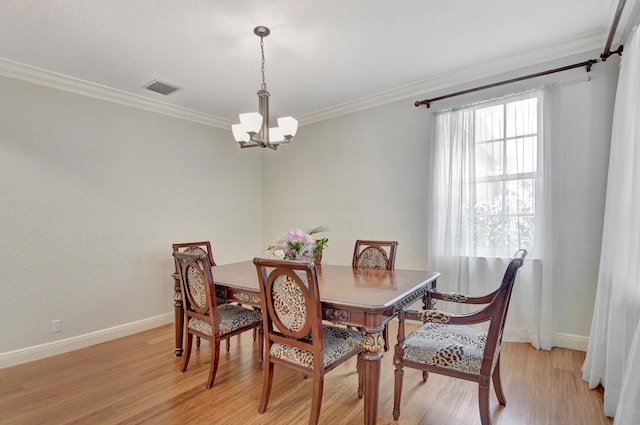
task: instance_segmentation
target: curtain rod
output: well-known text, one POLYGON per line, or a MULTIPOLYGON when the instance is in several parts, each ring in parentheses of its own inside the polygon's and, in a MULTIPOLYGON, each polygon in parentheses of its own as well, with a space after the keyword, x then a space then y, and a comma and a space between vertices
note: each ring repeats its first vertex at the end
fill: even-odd
POLYGON ((599 61, 592 59, 586 61, 545 71, 527 75, 499 82, 485 85, 449 94, 419 101, 417 101, 413 104, 417 107, 425 104, 429 109, 431 101, 432 102, 440 100, 465 94, 516 82, 537 77, 564 71, 585 66, 587 68, 587 72, 590 72, 592 65, 599 61))
POLYGON ((615 52, 610 50, 617 27, 619 23, 626 0, 619 0, 619 2, 616 11, 604 50, 600 57, 602 61, 606 61, 606 59, 614 54, 622 55, 623 49, 622 43, 615 52))
MULTIPOLYGON (((413 102, 415 107, 426 105, 429 109, 431 103, 440 100, 499 86, 551 74, 585 66, 587 71, 590 72, 592 66, 600 61, 597 59, 591 59, 586 61, 574 64, 536 73, 498 82, 464 90, 441 96, 413 102)), ((618 6, 614 17, 604 51, 600 56, 600 60, 604 62, 606 59, 614 54, 622 55, 623 45, 620 45, 616 51, 611 51, 610 49, 626 0, 619 0, 618 6)))

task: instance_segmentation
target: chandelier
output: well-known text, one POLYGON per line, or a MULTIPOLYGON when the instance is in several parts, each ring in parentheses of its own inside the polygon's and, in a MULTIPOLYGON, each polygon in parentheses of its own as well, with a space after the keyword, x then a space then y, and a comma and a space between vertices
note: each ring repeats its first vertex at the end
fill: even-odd
POLYGON ((239 143, 241 148, 258 147, 266 148, 267 147, 276 150, 279 145, 285 143, 289 143, 296 133, 298 124, 297 120, 290 116, 277 119, 278 126, 269 128, 269 92, 267 91, 265 79, 265 60, 263 39, 270 34, 269 28, 263 26, 259 26, 254 29, 254 34, 260 37, 260 45, 262 57, 261 65, 262 81, 261 89, 257 92, 258 98, 258 112, 247 113, 239 114, 240 124, 236 124, 232 125, 232 130, 235 140, 239 143))

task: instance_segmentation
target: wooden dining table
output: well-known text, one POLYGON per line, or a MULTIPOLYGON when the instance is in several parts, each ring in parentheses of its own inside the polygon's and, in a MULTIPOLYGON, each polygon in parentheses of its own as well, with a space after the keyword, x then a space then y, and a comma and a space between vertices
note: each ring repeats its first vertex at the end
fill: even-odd
MULTIPOLYGON (((317 272, 323 320, 356 327, 365 331, 364 348, 364 425, 376 425, 381 363, 384 352, 383 330, 387 322, 393 319, 400 310, 418 301, 422 301, 424 306, 428 305, 428 291, 436 286, 436 280, 441 274, 435 271, 409 270, 356 269, 349 266, 322 264, 317 267, 317 272)), ((231 302, 236 302, 261 308, 261 303, 256 266, 250 260, 236 263, 214 266, 212 270, 215 283, 217 296, 231 302)), ((182 356, 182 306, 179 279, 174 286, 176 347, 175 356, 182 356)))

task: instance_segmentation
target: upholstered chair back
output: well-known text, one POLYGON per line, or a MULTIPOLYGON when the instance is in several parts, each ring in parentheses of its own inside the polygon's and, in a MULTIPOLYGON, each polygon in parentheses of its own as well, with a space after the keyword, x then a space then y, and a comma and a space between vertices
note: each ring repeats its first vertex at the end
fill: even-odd
POLYGON ((183 295, 183 307, 189 320, 188 327, 197 329, 206 334, 211 335, 215 334, 214 329, 215 325, 217 301, 214 287, 210 261, 206 252, 200 248, 190 249, 191 252, 175 252, 174 255, 178 264, 182 283, 181 287, 183 295))
POLYGON ((395 266, 395 258, 398 241, 392 241, 357 240, 355 244, 352 265, 355 268, 382 269, 393 270, 395 266))

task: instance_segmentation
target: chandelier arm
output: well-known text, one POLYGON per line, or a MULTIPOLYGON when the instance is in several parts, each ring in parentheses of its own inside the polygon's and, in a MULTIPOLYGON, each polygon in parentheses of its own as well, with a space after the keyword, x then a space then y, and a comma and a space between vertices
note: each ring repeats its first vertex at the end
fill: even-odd
POLYGON ((251 139, 251 141, 249 142, 240 142, 240 147, 243 148, 251 148, 256 147, 269 148, 273 150, 277 150, 277 148, 278 144, 266 143, 262 141, 258 140, 251 139))
POLYGON ((278 146, 282 144, 286 144, 290 143, 291 139, 291 137, 289 136, 285 136, 285 140, 274 142, 270 142, 271 145, 278 146))
POLYGON ((251 141, 254 143, 242 142, 240 143, 240 147, 244 149, 244 148, 263 147, 262 145, 255 142, 255 141, 251 141))

